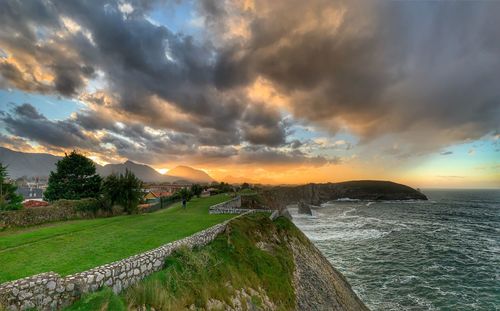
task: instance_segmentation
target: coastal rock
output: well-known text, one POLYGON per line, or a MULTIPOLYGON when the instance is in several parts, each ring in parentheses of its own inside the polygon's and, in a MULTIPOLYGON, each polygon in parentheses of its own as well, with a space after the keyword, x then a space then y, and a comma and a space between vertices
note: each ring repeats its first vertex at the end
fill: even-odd
POLYGON ((288 205, 292 204, 296 204, 302 201, 312 205, 319 205, 329 201, 347 198, 353 199, 374 201, 391 200, 427 200, 426 196, 420 192, 408 186, 388 181, 382 181, 363 180, 359 181, 352 181, 336 183, 314 184, 310 184, 299 186, 281 186, 264 189, 259 193, 261 197, 263 204, 269 208, 281 210, 288 205))
POLYGON ((300 201, 298 204, 298 213, 300 214, 304 214, 312 216, 312 211, 309 204, 307 204, 303 201, 300 201))
POLYGON ((281 208, 279 215, 286 218, 291 221, 292 219, 292 217, 290 213, 287 208, 283 208, 282 210, 281 208))

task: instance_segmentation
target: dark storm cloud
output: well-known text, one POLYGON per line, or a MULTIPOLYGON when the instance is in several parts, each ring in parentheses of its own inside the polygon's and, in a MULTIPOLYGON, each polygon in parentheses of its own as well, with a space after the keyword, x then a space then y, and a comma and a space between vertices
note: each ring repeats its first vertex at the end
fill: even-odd
MULTIPOLYGON (((273 124, 267 123, 259 133, 248 133, 253 126, 262 123, 257 115, 240 123, 244 112, 251 103, 242 92, 219 92, 214 85, 214 61, 217 51, 208 40, 204 42, 195 41, 192 37, 170 31, 166 27, 153 24, 145 16, 153 1, 131 1, 134 12, 125 14, 120 11, 120 3, 113 1, 88 1, 84 2, 66 1, 56 1, 38 2, 34 5, 21 2, 7 1, 2 4, 3 12, 0 24, 12 32, 0 31, 0 41, 11 54, 26 55, 31 62, 23 69, 5 60, 0 65, 0 73, 9 84, 26 91, 55 92, 65 96, 74 96, 81 92, 89 78, 94 78, 97 70, 104 73, 109 87, 108 91, 118 99, 112 108, 155 128, 168 129, 195 134, 209 132, 220 139, 205 137, 199 139, 210 144, 239 144, 242 139, 254 140, 259 143, 275 145, 284 139, 279 121, 273 124), (39 77, 28 73, 30 66, 40 66, 54 77, 51 83, 42 83, 39 77), (187 120, 177 121, 167 111, 173 108, 191 117, 187 120), (53 36, 57 32, 63 32, 65 36, 53 36)), ((89 112, 79 120, 95 129, 96 125, 107 127, 89 112)))
POLYGON ((244 138, 251 143, 272 146, 277 146, 283 144, 285 141, 286 134, 285 133, 286 127, 278 111, 268 106, 261 104, 255 104, 251 106, 248 106, 243 115, 242 119, 245 123, 243 126, 244 138))
POLYGON ((46 118, 38 112, 35 107, 34 108, 31 104, 25 103, 23 104, 15 107, 14 110, 17 115, 31 119, 41 119, 46 118))
POLYGON ((80 128, 68 120, 58 121, 53 121, 49 120, 38 112, 31 104, 24 104, 14 108, 12 113, 3 113, 0 120, 4 123, 6 129, 10 134, 33 140, 45 145, 67 148, 73 148, 78 147, 98 150, 99 142, 92 138, 85 135, 80 128))
MULTIPOLYGON (((500 57, 500 29, 498 25, 500 1, 431 1, 427 2, 405 1, 283 1, 257 1, 254 12, 245 11, 250 33, 249 39, 234 40, 224 47, 216 64, 216 85, 223 90, 251 84, 259 76, 269 80, 283 93, 291 98, 291 109, 295 116, 323 126, 335 132, 344 122, 361 136, 364 141, 376 138, 386 133, 398 133, 403 141, 410 142, 416 133, 424 131, 428 141, 415 148, 435 148, 458 141, 477 138, 499 128, 500 120, 500 57)), ((225 11, 213 10, 206 13, 212 22, 218 20, 215 30, 227 27, 232 18, 225 11)), ((205 4, 201 9, 212 6, 205 4)))

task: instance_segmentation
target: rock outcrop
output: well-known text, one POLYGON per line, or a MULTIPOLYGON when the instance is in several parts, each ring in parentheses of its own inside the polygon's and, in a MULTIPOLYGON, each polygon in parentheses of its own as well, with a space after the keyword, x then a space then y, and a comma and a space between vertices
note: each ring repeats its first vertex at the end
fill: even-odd
POLYGON ((298 204, 298 213, 301 214, 311 215, 312 217, 312 211, 309 204, 307 204, 303 201, 300 201, 298 204))
POLYGON ((426 196, 420 192, 408 186, 388 181, 380 181, 363 180, 359 181, 352 181, 336 183, 314 184, 310 184, 299 186, 282 186, 265 189, 260 192, 263 204, 272 209, 281 209, 290 204, 295 204, 302 201, 307 204, 316 205, 330 201, 345 198, 364 200, 427 200, 426 196))

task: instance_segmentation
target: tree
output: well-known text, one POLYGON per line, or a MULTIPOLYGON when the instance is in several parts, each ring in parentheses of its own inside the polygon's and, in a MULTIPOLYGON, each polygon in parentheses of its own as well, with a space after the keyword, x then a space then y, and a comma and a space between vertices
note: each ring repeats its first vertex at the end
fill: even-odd
POLYGON ((183 188, 177 192, 181 199, 184 198, 188 201, 192 198, 193 194, 190 190, 191 189, 183 188))
POLYGON ((7 182, 8 175, 7 170, 7 166, 3 166, 0 162, 0 210, 17 210, 22 208, 22 203, 23 198, 15 192, 17 190, 17 186, 13 183, 7 182))
POLYGON ((120 199, 122 188, 120 177, 117 174, 113 173, 112 174, 105 178, 102 185, 102 191, 107 205, 109 202, 109 208, 111 209, 116 203, 120 201, 120 199))
POLYGON ((203 190, 202 186, 198 184, 193 184, 191 187, 191 192, 192 194, 198 196, 196 197, 200 197, 201 194, 203 190))
POLYGON ((118 198, 118 203, 122 205, 127 213, 131 214, 137 212, 137 207, 139 202, 143 195, 142 189, 143 185, 142 181, 138 178, 130 171, 127 168, 124 176, 121 173, 118 179, 121 190, 120 194, 118 198))
POLYGON ((233 190, 232 186, 230 184, 223 182, 221 182, 217 187, 221 193, 229 192, 233 190))
POLYGON ((60 199, 70 199, 75 200, 85 198, 96 198, 100 196, 101 177, 96 174, 96 169, 93 161, 73 150, 70 154, 66 154, 64 158, 58 161, 56 165, 56 172, 51 172, 49 177, 48 186, 44 194, 45 201, 54 201, 60 199))

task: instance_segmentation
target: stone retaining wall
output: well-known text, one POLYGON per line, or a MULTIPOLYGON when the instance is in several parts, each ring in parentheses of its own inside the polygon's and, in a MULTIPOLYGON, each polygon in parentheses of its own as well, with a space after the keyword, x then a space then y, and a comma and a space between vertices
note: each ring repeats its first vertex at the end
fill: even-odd
POLYGON ((218 204, 212 205, 209 209, 209 213, 212 214, 218 214, 217 210, 224 210, 237 209, 241 208, 241 196, 238 196, 232 199, 218 204))
POLYGON ((154 272, 162 269, 166 258, 176 250, 184 246, 191 248, 198 246, 203 246, 214 240, 216 236, 224 231, 229 221, 226 221, 190 236, 164 245, 153 250, 83 272, 64 277, 52 272, 44 273, 13 281, 0 284, 0 306, 4 306, 8 310, 24 310, 34 308, 38 310, 58 310, 69 305, 85 293, 96 291, 104 286, 110 287, 117 293, 154 272))
POLYGON ((209 214, 240 214, 258 212, 274 212, 270 209, 265 209, 263 208, 257 209, 241 208, 242 202, 241 196, 234 197, 234 199, 227 201, 214 205, 209 208, 209 214))
POLYGON ((248 209, 228 208, 220 208, 218 209, 210 210, 209 213, 212 214, 242 214, 246 213, 263 212, 272 212, 276 210, 266 209, 248 209))

